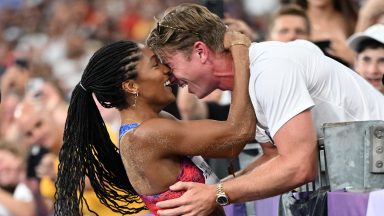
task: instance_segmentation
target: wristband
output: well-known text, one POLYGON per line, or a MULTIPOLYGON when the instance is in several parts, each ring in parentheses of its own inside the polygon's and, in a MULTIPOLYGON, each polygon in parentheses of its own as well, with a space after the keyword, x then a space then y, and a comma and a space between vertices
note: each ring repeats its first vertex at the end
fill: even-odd
POLYGON ((238 45, 242 45, 248 47, 251 45, 251 42, 247 41, 235 41, 237 42, 233 42, 230 46, 229 48, 231 48, 233 46, 238 45))

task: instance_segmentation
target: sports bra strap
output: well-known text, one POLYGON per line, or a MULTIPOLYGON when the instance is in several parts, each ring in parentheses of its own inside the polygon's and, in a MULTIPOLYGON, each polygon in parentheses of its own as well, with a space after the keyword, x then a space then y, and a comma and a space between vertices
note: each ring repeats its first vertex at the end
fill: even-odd
POLYGON ((122 124, 119 131, 119 141, 121 141, 122 137, 132 130, 133 129, 139 126, 141 124, 137 123, 131 123, 129 124, 122 124))

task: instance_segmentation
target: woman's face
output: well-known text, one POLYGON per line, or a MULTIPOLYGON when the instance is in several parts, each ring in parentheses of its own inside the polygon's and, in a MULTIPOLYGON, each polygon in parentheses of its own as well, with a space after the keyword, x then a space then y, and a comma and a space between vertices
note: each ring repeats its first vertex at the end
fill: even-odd
POLYGON ((137 78, 135 81, 138 86, 138 100, 144 100, 148 103, 154 106, 165 106, 174 101, 175 101, 175 96, 172 92, 171 83, 170 81, 171 77, 171 73, 170 69, 166 65, 162 64, 155 54, 148 48, 142 48, 142 57, 140 61, 137 66, 138 74, 137 78))

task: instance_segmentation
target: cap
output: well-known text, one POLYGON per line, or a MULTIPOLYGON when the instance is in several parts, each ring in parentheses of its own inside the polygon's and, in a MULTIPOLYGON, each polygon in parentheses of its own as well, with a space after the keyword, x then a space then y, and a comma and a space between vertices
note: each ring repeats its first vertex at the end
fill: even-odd
POLYGON ((365 39, 373 39, 383 44, 384 44, 384 24, 375 24, 366 29, 364 32, 359 32, 354 34, 348 38, 347 42, 349 47, 356 51, 360 42, 365 39))

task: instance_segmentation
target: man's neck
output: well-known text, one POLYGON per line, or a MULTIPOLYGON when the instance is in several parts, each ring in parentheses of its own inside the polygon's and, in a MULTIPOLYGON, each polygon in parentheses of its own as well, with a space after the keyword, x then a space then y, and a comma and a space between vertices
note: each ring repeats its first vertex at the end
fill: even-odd
POLYGON ((218 88, 222 90, 232 90, 233 88, 234 71, 233 68, 233 60, 231 54, 227 52, 225 52, 217 55, 214 62, 214 75, 219 79, 219 83, 218 88))

